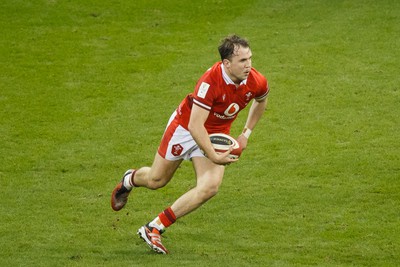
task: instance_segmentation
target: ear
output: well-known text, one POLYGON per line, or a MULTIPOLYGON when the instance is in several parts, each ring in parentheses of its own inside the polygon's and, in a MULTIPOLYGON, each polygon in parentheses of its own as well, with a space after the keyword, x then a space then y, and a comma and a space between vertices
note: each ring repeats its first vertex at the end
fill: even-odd
POLYGON ((221 62, 223 63, 225 67, 229 68, 231 63, 228 59, 225 59, 221 62))

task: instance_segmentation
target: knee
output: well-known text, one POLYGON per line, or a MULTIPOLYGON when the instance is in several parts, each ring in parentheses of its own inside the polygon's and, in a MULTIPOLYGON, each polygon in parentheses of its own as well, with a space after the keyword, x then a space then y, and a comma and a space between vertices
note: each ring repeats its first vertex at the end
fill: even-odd
POLYGON ((219 186, 215 185, 208 185, 208 186, 200 188, 199 187, 198 193, 199 197, 203 200, 201 201, 206 201, 211 198, 215 196, 218 192, 219 188, 219 186))
POLYGON ((147 186, 148 189, 155 190, 163 187, 167 184, 167 180, 160 178, 152 178, 150 179, 149 180, 147 186))

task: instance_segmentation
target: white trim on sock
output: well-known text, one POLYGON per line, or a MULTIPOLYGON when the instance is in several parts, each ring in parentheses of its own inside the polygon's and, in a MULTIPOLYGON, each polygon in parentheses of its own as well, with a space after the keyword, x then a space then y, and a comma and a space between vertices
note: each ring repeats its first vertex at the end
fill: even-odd
POLYGON ((154 219, 154 220, 149 223, 149 226, 154 227, 161 232, 164 231, 165 227, 161 222, 158 216, 154 219), (160 223, 160 224, 158 223, 159 221, 160 223))
POLYGON ((127 171, 124 176, 123 183, 124 187, 128 189, 129 190, 130 190, 134 187, 133 186, 131 183, 131 176, 133 172, 130 170, 131 171, 127 171))

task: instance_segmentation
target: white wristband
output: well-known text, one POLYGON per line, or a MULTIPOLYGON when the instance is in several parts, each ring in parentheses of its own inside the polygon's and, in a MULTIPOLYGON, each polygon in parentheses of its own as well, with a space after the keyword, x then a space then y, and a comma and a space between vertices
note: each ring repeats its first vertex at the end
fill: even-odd
POLYGON ((252 132, 252 130, 251 130, 246 127, 245 127, 242 133, 247 139, 248 139, 252 132))

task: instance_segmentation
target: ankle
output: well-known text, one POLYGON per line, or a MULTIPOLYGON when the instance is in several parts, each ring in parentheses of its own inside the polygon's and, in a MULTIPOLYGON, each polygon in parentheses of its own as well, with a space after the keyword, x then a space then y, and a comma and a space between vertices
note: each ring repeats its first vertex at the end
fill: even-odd
POLYGON ((134 182, 134 176, 136 172, 136 170, 128 170, 125 174, 123 180, 123 184, 126 189, 130 190, 134 187, 138 187, 137 186, 134 182))

